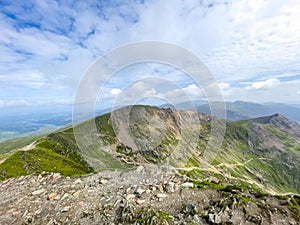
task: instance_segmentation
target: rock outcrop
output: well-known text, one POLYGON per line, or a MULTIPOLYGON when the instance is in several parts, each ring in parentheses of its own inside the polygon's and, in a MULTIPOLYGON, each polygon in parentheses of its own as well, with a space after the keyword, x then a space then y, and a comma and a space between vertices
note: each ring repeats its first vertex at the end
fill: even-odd
POLYGON ((192 224, 285 224, 299 224, 299 196, 271 196, 249 191, 230 189, 223 189, 199 187, 186 177, 178 175, 175 172, 153 166, 140 166, 136 169, 129 172, 104 171, 97 174, 81 177, 65 178, 56 173, 46 173, 10 179, 0 182, 0 224, 46 224, 50 225, 61 224, 192 224))

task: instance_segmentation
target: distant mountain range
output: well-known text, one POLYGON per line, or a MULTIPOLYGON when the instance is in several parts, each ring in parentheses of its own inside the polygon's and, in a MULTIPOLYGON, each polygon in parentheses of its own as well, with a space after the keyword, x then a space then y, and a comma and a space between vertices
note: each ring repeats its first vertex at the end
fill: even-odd
MULTIPOLYGON (((37 135, 49 132, 71 123, 72 121, 72 117, 71 112, 65 109, 61 112, 49 111, 38 111, 30 114, 30 109, 25 109, 25 113, 20 113, 24 111, 23 109, 16 110, 11 113, 7 112, 4 115, 1 111, 0 118, 0 141, 37 135)), ((226 119, 230 121, 235 121, 249 119, 279 113, 290 119, 300 123, 300 107, 296 106, 278 103, 268 103, 262 104, 240 101, 233 102, 225 102, 226 108, 226 119)), ((210 107, 206 101, 200 100, 196 100, 198 101, 184 102, 176 104, 176 110, 191 110, 211 115, 210 107)), ((102 115, 111 111, 110 107, 105 109, 97 110, 95 114, 98 115, 102 115)), ((158 107, 163 108, 168 108, 175 109, 174 105, 165 104, 158 107)), ((219 108, 223 107, 223 103, 214 102, 214 107, 219 108)))
MULTIPOLYGON (((237 101, 233 102, 225 102, 227 118, 226 119, 231 121, 235 121, 247 119, 264 116, 270 115, 278 113, 283 115, 288 118, 297 122, 300 123, 300 107, 295 106, 286 104, 278 103, 269 103, 261 104, 249 102, 241 101, 237 101)), ((179 110, 192 110, 194 109, 198 111, 206 114, 211 115, 210 105, 203 101, 196 101, 194 102, 185 102, 177 104, 176 107, 179 110)), ((218 102, 214 102, 214 107, 222 109, 223 103, 218 102)), ((159 107, 164 108, 168 108, 175 109, 174 105, 166 104, 159 107)))

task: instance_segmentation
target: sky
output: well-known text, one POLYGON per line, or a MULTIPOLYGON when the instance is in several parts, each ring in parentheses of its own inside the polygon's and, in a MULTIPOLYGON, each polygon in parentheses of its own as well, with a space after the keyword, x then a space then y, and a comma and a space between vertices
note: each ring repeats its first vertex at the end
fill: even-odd
MULTIPOLYGON (((277 102, 293 104, 300 104, 300 0, 283 1, 279 0, 202 0, 187 0, 93 1, 82 1, 26 0, 6 1, 0 0, 0 110, 15 107, 49 107, 72 106, 78 85, 91 65, 111 50, 129 43, 153 40, 165 42, 180 46, 196 54, 210 69, 226 101, 242 100, 256 102, 277 102)), ((131 88, 135 96, 152 97, 168 101, 171 100, 182 101, 183 92, 192 99, 205 99, 205 93, 188 75, 171 66, 146 62, 129 66, 119 71, 99 89, 98 101, 105 106, 120 96, 125 89, 131 88)))

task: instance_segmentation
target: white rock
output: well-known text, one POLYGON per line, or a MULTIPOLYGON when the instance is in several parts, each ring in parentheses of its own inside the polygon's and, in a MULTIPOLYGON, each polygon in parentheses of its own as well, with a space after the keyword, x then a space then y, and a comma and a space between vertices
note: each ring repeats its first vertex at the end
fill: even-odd
POLYGON ((146 202, 146 199, 139 199, 135 202, 137 202, 137 204, 142 204, 146 202))
POLYGON ((107 184, 109 182, 108 179, 102 178, 101 178, 99 182, 101 184, 107 184))
POLYGON ((62 208, 61 211, 62 212, 67 212, 72 208, 69 206, 65 206, 67 207, 62 208))
POLYGON ((127 199, 125 200, 129 200, 135 198, 135 195, 133 194, 128 194, 125 198, 127 199))
POLYGON ((65 193, 61 199, 62 200, 67 199, 65 198, 69 197, 70 194, 66 193, 65 193))
POLYGON ((170 192, 174 192, 174 188, 175 184, 174 182, 169 182, 168 185, 167 189, 169 193, 170 192))
POLYGON ((162 193, 158 193, 156 196, 159 198, 164 198, 168 196, 167 194, 162 193))
POLYGON ((53 179, 55 179, 56 180, 61 178, 62 177, 61 174, 58 173, 54 173, 53 175, 53 179))
POLYGON ((194 184, 190 182, 186 182, 186 183, 181 184, 181 187, 189 188, 193 188, 194 186, 194 184))
POLYGON ((39 195, 45 192, 45 189, 39 189, 41 190, 37 190, 33 192, 32 193, 33 196, 39 195))
POLYGON ((82 180, 80 179, 76 179, 78 180, 75 180, 74 184, 78 184, 82 183, 82 180))
POLYGON ((146 191, 143 189, 139 188, 134 192, 140 195, 144 193, 146 191))
POLYGON ((141 173, 144 169, 144 167, 142 166, 138 166, 136 170, 137 173, 141 173))
POLYGON ((58 195, 53 199, 56 200, 60 200, 60 195, 58 195))

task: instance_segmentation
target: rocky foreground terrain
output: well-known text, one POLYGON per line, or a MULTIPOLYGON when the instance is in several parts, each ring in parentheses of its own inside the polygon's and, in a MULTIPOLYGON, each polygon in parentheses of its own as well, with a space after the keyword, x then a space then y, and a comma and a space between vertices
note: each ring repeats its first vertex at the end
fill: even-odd
POLYGON ((299 210, 298 212, 299 197, 290 195, 277 197, 245 190, 231 188, 223 189, 199 187, 186 177, 178 175, 176 172, 154 166, 140 166, 136 169, 128 172, 104 171, 97 174, 81 177, 66 178, 57 173, 43 173, 39 175, 32 175, 13 178, 0 182, 0 224, 46 224, 50 225, 61 224, 184 224, 279 224, 300 225, 299 210))

